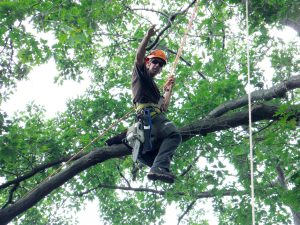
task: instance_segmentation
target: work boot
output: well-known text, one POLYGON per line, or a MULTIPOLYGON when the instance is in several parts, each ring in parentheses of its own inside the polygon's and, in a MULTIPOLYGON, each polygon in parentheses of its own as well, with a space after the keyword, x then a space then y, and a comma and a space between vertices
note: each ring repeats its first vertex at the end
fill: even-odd
POLYGON ((174 183, 176 177, 167 169, 165 168, 156 167, 152 167, 150 170, 150 171, 147 176, 149 180, 154 180, 152 181, 159 180, 163 182, 170 183, 170 184, 174 183))

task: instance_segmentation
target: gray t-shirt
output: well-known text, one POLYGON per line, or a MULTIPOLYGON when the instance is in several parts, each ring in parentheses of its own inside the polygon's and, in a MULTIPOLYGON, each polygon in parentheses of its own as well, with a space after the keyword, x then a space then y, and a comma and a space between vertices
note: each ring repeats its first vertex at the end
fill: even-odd
POLYGON ((158 104, 159 101, 161 96, 160 92, 156 84, 153 79, 149 74, 147 69, 145 65, 140 66, 135 63, 133 70, 132 77, 132 84, 131 82, 133 97, 133 103, 151 103, 158 104))

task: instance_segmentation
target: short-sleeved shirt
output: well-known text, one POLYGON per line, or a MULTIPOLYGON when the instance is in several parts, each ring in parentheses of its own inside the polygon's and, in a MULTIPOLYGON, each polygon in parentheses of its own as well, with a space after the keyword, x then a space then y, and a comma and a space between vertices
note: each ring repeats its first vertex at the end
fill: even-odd
POLYGON ((136 63, 134 65, 132 76, 132 84, 133 102, 136 103, 151 103, 158 104, 159 101, 161 96, 160 93, 158 86, 156 84, 153 79, 150 75, 147 69, 145 64, 144 64, 140 66, 136 63))

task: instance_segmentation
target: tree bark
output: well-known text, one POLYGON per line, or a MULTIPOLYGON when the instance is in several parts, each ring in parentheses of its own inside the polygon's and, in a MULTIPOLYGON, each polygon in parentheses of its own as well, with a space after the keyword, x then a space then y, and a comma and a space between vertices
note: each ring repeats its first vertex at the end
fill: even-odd
MULTIPOLYGON (((248 111, 241 111, 243 112, 238 112, 223 116, 215 118, 208 118, 201 120, 196 121, 192 123, 181 128, 180 131, 182 135, 183 140, 185 141, 197 135, 201 135, 203 136, 209 133, 218 131, 225 130, 243 125, 248 125, 249 119, 248 115, 248 111)), ((276 113, 280 107, 276 105, 259 104, 252 108, 252 122, 255 122, 263 120, 278 120, 280 117, 276 113)), ((300 105, 292 106, 288 111, 295 111, 294 118, 298 118, 300 114, 297 110, 299 110, 300 105)))
MULTIPOLYGON (((288 91, 295 89, 300 87, 300 75, 296 75, 298 76, 293 76, 291 77, 287 80, 269 89, 265 90, 258 90, 251 93, 251 100, 252 102, 256 101, 261 100, 267 101, 276 98, 281 98, 285 96, 288 91)), ((231 110, 233 110, 239 108, 248 104, 248 96, 246 95, 238 99, 226 102, 226 103, 221 105, 217 107, 208 114, 208 117, 217 117, 222 115, 226 113, 231 110)))

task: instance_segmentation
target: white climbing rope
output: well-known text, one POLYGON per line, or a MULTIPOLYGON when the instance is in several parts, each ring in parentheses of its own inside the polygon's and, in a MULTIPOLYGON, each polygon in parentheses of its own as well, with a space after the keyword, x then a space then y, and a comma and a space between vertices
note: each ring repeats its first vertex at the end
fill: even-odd
POLYGON ((249 122, 249 136, 250 156, 250 167, 251 179, 251 197, 252 217, 252 224, 255 225, 255 204, 254 185, 254 175, 253 164, 254 160, 253 155, 253 149, 252 130, 252 119, 251 110, 252 112, 251 103, 251 88, 250 90, 251 80, 250 59, 250 55, 249 30, 249 17, 248 0, 246 0, 246 28, 247 54, 247 74, 248 98, 248 102, 249 122))
POLYGON ((187 38, 188 33, 190 30, 192 26, 192 24, 194 20, 195 19, 197 14, 199 1, 197 0, 195 4, 194 9, 189 21, 188 26, 185 31, 184 35, 181 41, 180 47, 176 55, 176 57, 172 66, 171 70, 169 74, 169 76, 173 76, 175 74, 176 68, 180 58, 183 51, 184 46, 187 38))

